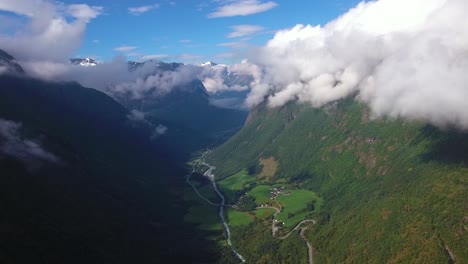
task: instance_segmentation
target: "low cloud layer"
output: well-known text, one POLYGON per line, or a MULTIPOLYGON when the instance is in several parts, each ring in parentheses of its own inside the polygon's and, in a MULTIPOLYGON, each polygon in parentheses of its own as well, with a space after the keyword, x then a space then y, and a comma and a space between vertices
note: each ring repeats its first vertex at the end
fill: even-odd
POLYGON ((0 119, 0 156, 8 156, 16 158, 24 162, 28 163, 37 161, 58 162, 60 159, 56 156, 43 148, 38 140, 24 138, 20 135, 21 123, 0 119))
POLYGON ((21 62, 26 72, 35 77, 51 81, 75 81, 86 87, 98 89, 116 98, 141 99, 152 96, 161 97, 198 79, 203 83, 208 93, 213 94, 232 91, 236 92, 248 90, 261 76, 261 71, 259 67, 246 61, 235 65, 191 65, 173 64, 174 69, 168 68, 171 64, 162 65, 157 61, 149 61, 133 70, 129 71, 129 65, 124 57, 118 57, 111 61, 104 62, 93 67, 84 67, 67 63, 40 61, 25 61, 21 62))
POLYGON ((247 105, 252 106, 261 103, 266 97, 271 107, 281 106, 290 101, 309 103, 316 107, 338 100, 358 92, 359 99, 369 104, 375 116, 403 117, 416 120, 424 120, 440 126, 453 125, 468 129, 468 112, 466 108, 468 97, 468 24, 465 12, 468 8, 468 2, 464 0, 379 0, 381 1, 363 2, 340 17, 324 26, 298 25, 290 29, 280 31, 264 46, 251 59, 265 71, 257 81, 247 99, 247 105))

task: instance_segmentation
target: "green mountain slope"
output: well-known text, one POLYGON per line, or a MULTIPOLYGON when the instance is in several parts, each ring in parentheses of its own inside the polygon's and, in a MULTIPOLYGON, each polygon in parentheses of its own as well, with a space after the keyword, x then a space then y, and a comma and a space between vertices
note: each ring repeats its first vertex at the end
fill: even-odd
POLYGON ((0 263, 153 263, 162 262, 185 263, 191 262, 208 263, 216 256, 208 250, 213 247, 190 225, 183 222, 186 206, 175 194, 183 183, 184 169, 178 165, 183 162, 173 159, 171 151, 150 141, 150 131, 129 121, 129 111, 103 93, 72 83, 49 83, 22 76, 0 75, 0 119, 21 124, 13 143, 28 147, 32 153, 40 153, 33 141, 59 158, 59 161, 29 160, 24 161, 12 154, 11 148, 3 143, 13 140, 0 134, 0 234, 0 263))
MULTIPOLYGON (((305 234, 314 247, 314 262, 319 263, 459 263, 468 260, 468 191, 468 134, 451 130, 443 131, 421 123, 413 123, 400 120, 371 120, 367 108, 351 99, 319 109, 315 109, 302 105, 292 104, 276 109, 269 109, 263 105, 253 110, 244 128, 224 144, 213 151, 207 161, 218 168, 214 171, 219 178, 225 178, 247 168, 252 178, 263 184, 273 185, 279 183, 315 192, 324 200, 320 209, 311 210, 308 217, 318 221, 305 234)), ((273 251, 259 250, 245 245, 246 237, 239 236, 232 243, 243 244, 239 252, 245 256, 258 256, 249 260, 254 262, 273 251)), ((259 235, 248 238, 249 243, 261 243, 259 235)), ((251 225, 241 229, 240 234, 258 225, 251 225)), ((244 191, 250 193, 251 185, 245 185, 244 191)))

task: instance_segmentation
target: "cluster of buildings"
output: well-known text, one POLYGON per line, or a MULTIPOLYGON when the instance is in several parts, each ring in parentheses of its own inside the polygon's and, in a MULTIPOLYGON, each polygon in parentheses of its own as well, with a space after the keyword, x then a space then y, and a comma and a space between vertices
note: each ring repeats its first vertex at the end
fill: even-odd
POLYGON ((283 186, 281 187, 274 187, 270 188, 270 192, 271 196, 270 199, 272 200, 276 200, 276 197, 279 195, 290 195, 290 192, 285 192, 285 187, 283 186))

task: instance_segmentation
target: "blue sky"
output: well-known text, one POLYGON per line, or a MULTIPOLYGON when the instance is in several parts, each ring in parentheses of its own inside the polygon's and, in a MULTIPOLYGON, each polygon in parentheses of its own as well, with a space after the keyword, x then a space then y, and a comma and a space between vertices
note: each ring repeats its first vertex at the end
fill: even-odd
POLYGON ((224 6, 232 5, 243 1, 223 0, 189 1, 171 0, 152 1, 140 0, 110 1, 106 0, 67 0, 64 4, 73 4, 84 3, 89 5, 102 7, 102 14, 90 22, 87 27, 81 48, 76 52, 76 56, 92 56, 104 61, 122 53, 131 59, 140 60, 152 57, 157 58, 160 54, 162 60, 191 62, 197 63, 209 60, 225 63, 233 63, 239 61, 242 57, 242 53, 251 45, 261 45, 270 39, 276 30, 292 27, 297 24, 323 24, 335 18, 357 4, 357 0, 340 1, 324 0, 293 1, 289 0, 261 1, 249 1, 255 6, 263 6, 266 10, 248 15, 243 15, 211 18, 215 12, 224 6), (239 25, 249 25, 246 33, 253 33, 238 37, 227 37, 235 31, 233 27, 239 25))
MULTIPOLYGON (((310 0, 306 1, 274 0, 207 0, 195 1, 161 0, 118 1, 102 0, 35 0, 0 0, 0 48, 14 56, 30 75, 48 80, 73 80, 92 88, 108 87, 108 80, 136 90, 157 87, 167 76, 144 79, 129 75, 124 59, 143 61, 149 58, 195 64, 211 60, 215 62, 230 64, 229 71, 252 76, 253 81, 241 88, 249 90, 245 105, 252 107, 266 99, 272 108, 294 100, 310 103, 317 107, 359 92, 361 100, 369 103, 375 116, 407 117, 418 120, 427 120, 436 125, 455 125, 468 129, 468 116, 466 111, 468 58, 468 24, 466 18, 467 0, 384 0, 359 2, 355 0, 310 0), (68 59, 75 57, 94 57, 100 60, 116 60, 92 69, 71 66, 68 59), (323 28, 313 26, 326 24, 332 20, 336 22, 323 28), (281 34, 273 35, 282 28, 281 34), (250 60, 239 63, 244 58, 250 60)), ((186 79, 200 78, 210 91, 239 90, 239 87, 226 85, 218 67, 203 67, 202 74, 193 67, 181 67, 187 70, 168 77, 172 87, 186 79)))

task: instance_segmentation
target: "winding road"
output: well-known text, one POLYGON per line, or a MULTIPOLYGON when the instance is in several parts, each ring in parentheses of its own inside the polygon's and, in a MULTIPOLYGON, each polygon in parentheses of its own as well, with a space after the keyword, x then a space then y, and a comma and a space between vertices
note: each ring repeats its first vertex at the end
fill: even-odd
MULTIPOLYGON (((219 190, 215 180, 214 174, 211 172, 216 168, 208 164, 204 161, 206 155, 210 151, 206 151, 199 160, 195 161, 192 167, 192 172, 186 176, 186 181, 193 189, 200 198, 209 204, 215 206, 219 206, 220 210, 219 213, 226 235, 226 240, 232 251, 236 256, 240 260, 245 263, 245 259, 235 250, 232 244, 230 236, 231 236, 229 227, 226 221, 224 213, 224 207, 235 207, 232 205, 225 205, 225 198, 219 190), (190 177, 195 171, 195 166, 198 164, 208 167, 208 168, 203 175, 209 179, 212 184, 213 189, 216 193, 221 199, 221 203, 219 204, 213 202, 207 198, 202 195, 198 190, 195 185, 190 182, 190 177)), ((316 220, 308 219, 302 221, 295 226, 290 232, 285 235, 277 238, 283 240, 287 238, 294 232, 300 229, 300 236, 305 242, 308 248, 309 264, 313 264, 313 249, 312 244, 305 238, 304 233, 308 227, 301 227, 301 225, 308 223, 316 224, 316 220)), ((275 237, 277 232, 280 228, 275 225, 276 221, 276 217, 281 211, 281 209, 273 206, 265 206, 263 207, 256 207, 255 210, 266 209, 271 209, 275 210, 272 221, 272 236, 275 237)))
POLYGON ((190 176, 192 175, 193 171, 192 172, 192 173, 187 175, 186 177, 186 181, 193 189, 199 197, 200 198, 209 204, 215 206, 220 206, 221 204, 214 203, 207 198, 200 194, 200 193, 196 187, 190 181, 190 176))
POLYGON ((303 228, 302 227, 300 234, 301 238, 305 241, 308 248, 309 262, 309 264, 313 264, 313 248, 311 243, 305 238, 304 233, 307 229, 307 227, 303 228))
POLYGON ((274 215, 273 213, 272 226, 272 236, 275 237, 275 235, 279 228, 275 225, 276 216, 280 213, 280 209, 276 207, 270 206, 272 207, 266 206, 268 207, 256 207, 256 210, 263 209, 274 209, 275 211, 274 215))

